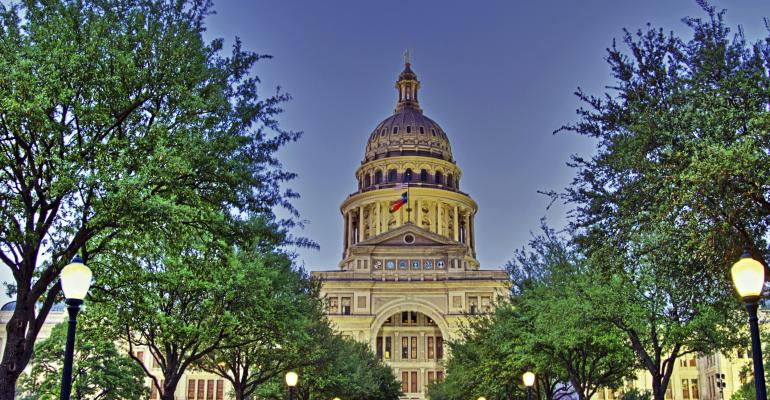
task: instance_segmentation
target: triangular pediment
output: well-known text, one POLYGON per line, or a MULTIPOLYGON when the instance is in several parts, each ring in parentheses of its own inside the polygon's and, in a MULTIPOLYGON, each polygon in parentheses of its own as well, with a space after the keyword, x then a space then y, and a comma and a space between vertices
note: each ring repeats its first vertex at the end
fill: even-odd
POLYGON ((366 240, 358 243, 353 246, 428 246, 451 245, 463 245, 458 242, 432 232, 423 228, 419 227, 412 223, 405 223, 404 225, 366 240))

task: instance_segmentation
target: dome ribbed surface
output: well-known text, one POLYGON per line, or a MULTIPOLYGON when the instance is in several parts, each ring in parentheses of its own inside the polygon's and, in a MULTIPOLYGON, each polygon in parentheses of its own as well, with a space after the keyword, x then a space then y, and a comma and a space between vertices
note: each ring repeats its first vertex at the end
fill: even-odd
POLYGON ((453 162, 450 144, 446 134, 437 123, 414 108, 406 107, 381 122, 371 134, 366 147, 365 162, 381 158, 405 155, 420 155, 438 158, 453 162))

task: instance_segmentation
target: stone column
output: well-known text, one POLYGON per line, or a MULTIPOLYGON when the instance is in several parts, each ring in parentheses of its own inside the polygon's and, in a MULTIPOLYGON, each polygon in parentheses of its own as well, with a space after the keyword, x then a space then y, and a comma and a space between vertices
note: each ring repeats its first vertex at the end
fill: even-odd
POLYGON ((415 207, 415 225, 419 227, 421 227, 421 212, 420 210, 421 208, 419 204, 418 200, 415 199, 414 203, 415 207))
POLYGON ((442 212, 442 205, 440 201, 438 201, 436 205, 436 231, 439 235, 443 235, 442 212))
POLYGON ((376 234, 378 235, 382 233, 381 209, 381 203, 376 201, 375 206, 375 216, 376 220, 375 222, 376 230, 376 234))
POLYGON ((346 215, 347 223, 347 235, 346 242, 348 246, 352 245, 353 226, 352 217, 351 213, 349 211, 344 215, 346 215))
POLYGON ((359 236, 358 240, 359 242, 364 240, 365 236, 364 229, 364 208, 363 206, 359 206, 359 229, 358 227, 359 232, 359 236))
POLYGON ((464 216, 464 238, 465 242, 464 242, 466 246, 469 246, 470 225, 469 218, 470 211, 465 211, 464 216))
POLYGON ((456 205, 455 204, 454 209, 453 221, 454 239, 455 241, 459 241, 459 219, 458 206, 456 205))
POLYGON ((470 226, 469 239, 471 249, 475 254, 475 228, 473 219, 471 217, 470 222, 470 226))

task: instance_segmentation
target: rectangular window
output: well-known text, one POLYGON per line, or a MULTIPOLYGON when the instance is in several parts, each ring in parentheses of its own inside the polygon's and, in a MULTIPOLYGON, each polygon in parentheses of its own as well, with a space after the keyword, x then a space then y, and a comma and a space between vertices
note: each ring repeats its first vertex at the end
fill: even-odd
POLYGON ((427 337, 427 355, 428 359, 433 359, 435 356, 434 337, 427 337))
POLYGON ((434 383, 435 381, 435 374, 433 371, 429 371, 428 374, 428 384, 430 385, 434 383))
POLYGON ((695 357, 694 357, 689 360, 689 366, 691 367, 695 367, 697 366, 697 362, 695 357))
POLYGON ((197 393, 197 397, 199 400, 203 400, 205 395, 205 381, 199 378, 198 382, 197 393))
POLYGON ((221 379, 217 380, 216 400, 225 400, 223 399, 224 387, 224 380, 221 379))
POLYGON ((378 359, 383 359, 383 338, 379 335, 376 340, 376 355, 378 359))
POLYGON ((359 296, 358 299, 358 308, 366 308, 367 306, 367 300, 366 296, 359 296))
POLYGON ((439 337, 436 337, 436 358, 439 359, 443 359, 443 339, 441 336, 437 336, 439 337))
POLYGON ((402 359, 408 359, 409 357, 409 338, 407 337, 402 337, 402 359))
POLYGON ((443 381, 444 374, 442 370, 440 370, 436 372, 437 381, 441 382, 442 381, 443 381))
POLYGON ((686 379, 682 379, 682 394, 684 399, 690 399, 690 394, 688 380, 686 379))
POLYGON ((417 337, 411 337, 411 359, 416 359, 417 357, 417 337))
POLYGON ((385 359, 389 359, 391 358, 392 348, 392 340, 390 336, 385 337, 385 359))
POLYGON ((483 296, 485 297, 481 297, 481 311, 485 313, 487 313, 491 311, 491 297, 489 296, 483 296))
POLYGON ((478 297, 476 296, 472 296, 468 298, 468 303, 469 313, 472 314, 476 314, 478 311, 478 297))
POLYGON ((409 392, 409 386, 408 381, 409 375, 408 377, 408 372, 404 371, 402 373, 402 392, 405 393, 409 392))
POLYGON ((328 313, 331 314, 337 314, 338 312, 338 298, 336 297, 332 297, 328 298, 328 313))
POLYGON ((413 312, 410 312, 410 320, 411 324, 416 325, 417 323, 417 313, 413 312))
POLYGON ((409 312, 402 312, 402 321, 401 321, 404 325, 408 324, 409 320, 409 312))
POLYGON ((666 390, 665 398, 670 400, 671 399, 673 398, 673 393, 671 380, 666 390))
POLYGON ((691 390, 692 398, 695 399, 699 399, 699 392, 698 383, 697 379, 692 379, 690 380, 691 384, 691 390))
POLYGON ((416 371, 412 371, 411 374, 411 390, 414 394, 415 393, 418 391, 417 388, 417 373, 416 371))
POLYGON ((351 298, 349 297, 342 297, 341 300, 342 310, 342 314, 345 315, 350 315, 351 313, 351 298))
POLYGON ((207 400, 214 400, 214 390, 215 392, 214 384, 214 380, 208 380, 207 383, 207 400))
POLYGON ((157 399, 158 396, 157 389, 154 383, 152 383, 151 386, 151 392, 150 399, 153 400, 157 399))
POLYGON ((188 380, 187 391, 187 400, 195 400, 195 385, 196 381, 194 380, 188 380))

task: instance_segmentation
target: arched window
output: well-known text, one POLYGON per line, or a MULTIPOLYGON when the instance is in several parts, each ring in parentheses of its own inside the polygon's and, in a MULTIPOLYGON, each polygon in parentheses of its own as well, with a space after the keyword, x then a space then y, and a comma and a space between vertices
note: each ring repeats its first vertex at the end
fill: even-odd
POLYGON ((428 171, 424 169, 422 169, 420 173, 420 181, 423 182, 427 182, 428 178, 428 171))
POLYGON ((397 180, 397 173, 396 169, 392 169, 388 171, 388 182, 396 182, 397 180))
POLYGON ((448 174, 447 177, 447 186, 451 188, 455 187, 454 186, 454 181, 453 176, 452 174, 448 174))
POLYGON ((443 176, 442 172, 438 171, 437 171, 435 175, 435 183, 440 185, 443 184, 443 176))
POLYGON ((398 133, 398 126, 394 127, 393 128, 393 133, 396 134, 398 133))
POLYGON ((411 126, 407 126, 406 129, 406 133, 411 133, 411 126))
POLYGON ((420 134, 424 134, 424 127, 420 126, 419 128, 419 132, 420 134))
POLYGON ((377 170, 375 173, 375 184, 381 184, 383 181, 383 173, 381 170, 377 170))
POLYGON ((364 181, 364 187, 367 188, 371 186, 371 176, 368 172, 365 176, 364 181))
POLYGON ((412 180, 412 176, 413 174, 411 169, 407 169, 404 174, 403 179, 404 182, 411 182, 412 180))

